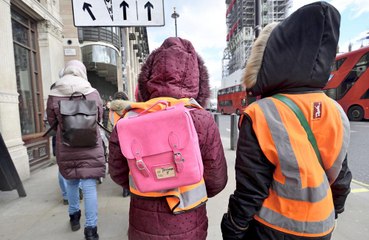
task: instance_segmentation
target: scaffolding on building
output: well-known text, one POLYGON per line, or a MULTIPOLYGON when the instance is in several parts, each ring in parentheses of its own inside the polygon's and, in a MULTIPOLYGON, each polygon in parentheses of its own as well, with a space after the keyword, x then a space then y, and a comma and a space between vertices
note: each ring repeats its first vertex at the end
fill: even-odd
MULTIPOLYGON (((255 0, 226 0, 226 15, 227 37, 226 35, 227 46, 224 52, 222 64, 223 64, 223 78, 227 77, 238 70, 243 69, 250 54, 251 47, 255 37, 255 0)), ((286 17, 287 11, 291 5, 292 0, 261 0, 262 8, 262 27, 272 22, 280 22, 286 17)))

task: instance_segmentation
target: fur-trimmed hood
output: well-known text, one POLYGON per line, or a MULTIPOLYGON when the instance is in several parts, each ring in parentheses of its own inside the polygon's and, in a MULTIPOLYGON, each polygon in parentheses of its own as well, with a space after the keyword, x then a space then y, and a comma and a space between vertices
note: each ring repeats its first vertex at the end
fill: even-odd
POLYGON ((196 52, 192 44, 188 40, 172 37, 165 40, 162 45, 151 53, 141 69, 138 80, 138 84, 139 95, 142 101, 146 101, 153 98, 160 97, 189 98, 194 98, 203 108, 206 104, 210 95, 209 80, 209 76, 204 62, 196 52))
POLYGON ((116 99, 117 100, 112 100, 110 103, 110 110, 115 112, 120 116, 122 116, 123 112, 126 108, 130 106, 131 102, 126 100, 116 99))
POLYGON ((258 38, 253 45, 252 51, 246 66, 243 81, 249 94, 255 96, 260 95, 264 97, 279 93, 288 93, 321 90, 326 84, 330 74, 330 68, 335 58, 339 36, 340 20, 340 14, 333 6, 325 2, 316 2, 302 7, 295 12, 279 24, 273 23, 265 27, 258 38))

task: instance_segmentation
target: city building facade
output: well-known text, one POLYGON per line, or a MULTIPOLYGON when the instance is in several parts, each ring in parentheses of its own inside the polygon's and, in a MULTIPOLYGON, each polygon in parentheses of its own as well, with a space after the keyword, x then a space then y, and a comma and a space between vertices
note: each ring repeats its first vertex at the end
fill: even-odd
MULTIPOLYGON (((256 26, 255 22, 256 0, 226 0, 226 14, 227 36, 226 35, 227 46, 224 51, 222 65, 222 82, 221 87, 223 88, 235 85, 240 84, 244 67, 245 67, 247 59, 250 54, 251 47, 255 37, 255 32, 256 26)), ((259 0, 260 6, 261 28, 272 22, 280 22, 286 17, 288 8, 291 6, 291 0, 259 0)))
POLYGON ((50 164, 50 142, 48 137, 41 137, 45 131, 44 121, 46 102, 51 86, 58 78, 58 74, 65 62, 74 59, 80 60, 86 65, 89 81, 101 94, 102 98, 107 99, 117 91, 124 91, 128 93, 131 99, 134 99, 134 92, 137 82, 137 77, 142 63, 149 53, 146 27, 74 27, 71 0, 0 0, 0 51, 3 55, 0 59, 0 67, 2 74, 2 78, 0 82, 0 130, 19 175, 22 180, 29 178, 34 171, 50 164))

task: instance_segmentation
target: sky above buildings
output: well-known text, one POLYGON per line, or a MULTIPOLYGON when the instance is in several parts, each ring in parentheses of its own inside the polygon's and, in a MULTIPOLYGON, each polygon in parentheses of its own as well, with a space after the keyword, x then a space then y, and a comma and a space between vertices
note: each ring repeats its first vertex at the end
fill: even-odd
MULTIPOLYGON (((174 6, 179 16, 177 19, 177 32, 178 36, 191 41, 199 54, 204 60, 209 72, 211 86, 220 87, 222 75, 222 64, 223 52, 227 44, 226 39, 226 28, 225 17, 226 7, 225 0, 203 0, 199 1, 193 0, 164 0, 165 26, 161 27, 148 27, 149 46, 151 51, 159 47, 166 38, 175 36, 175 21, 171 17, 174 6)), ((362 43, 369 44, 369 39, 361 41, 359 40, 369 35, 369 5, 366 0, 327 0, 341 12, 341 30, 339 46, 341 52, 346 52, 350 41, 353 45, 353 49, 359 48, 362 43)), ((290 13, 298 8, 311 2, 316 2, 309 0, 293 0, 293 4, 290 13)))

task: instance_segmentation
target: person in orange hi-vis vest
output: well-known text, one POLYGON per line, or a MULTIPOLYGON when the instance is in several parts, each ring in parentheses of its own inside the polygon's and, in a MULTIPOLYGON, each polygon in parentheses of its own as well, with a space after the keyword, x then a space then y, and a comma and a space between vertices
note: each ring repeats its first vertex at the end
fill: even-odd
MULTIPOLYGON (((124 111, 130 104, 128 100, 128 96, 124 92, 118 91, 113 95, 113 99, 110 103, 110 108, 108 121, 107 128, 110 131, 112 131, 114 127, 120 118, 121 118, 124 111)), ((123 191, 122 196, 127 198, 130 194, 130 190, 127 188, 123 187, 123 191)))
POLYGON ((221 224, 223 239, 272 240, 330 240, 338 214, 344 211, 345 202, 350 190, 352 175, 348 167, 347 154, 350 136, 349 120, 338 103, 326 96, 322 89, 327 82, 330 74, 330 67, 335 58, 339 36, 340 14, 333 6, 325 2, 316 2, 300 8, 282 22, 269 24, 262 31, 254 43, 245 70, 243 78, 247 93, 252 96, 260 96, 260 99, 248 106, 240 118, 239 125, 239 135, 236 158, 236 189, 229 199, 228 212, 224 214, 221 224))

